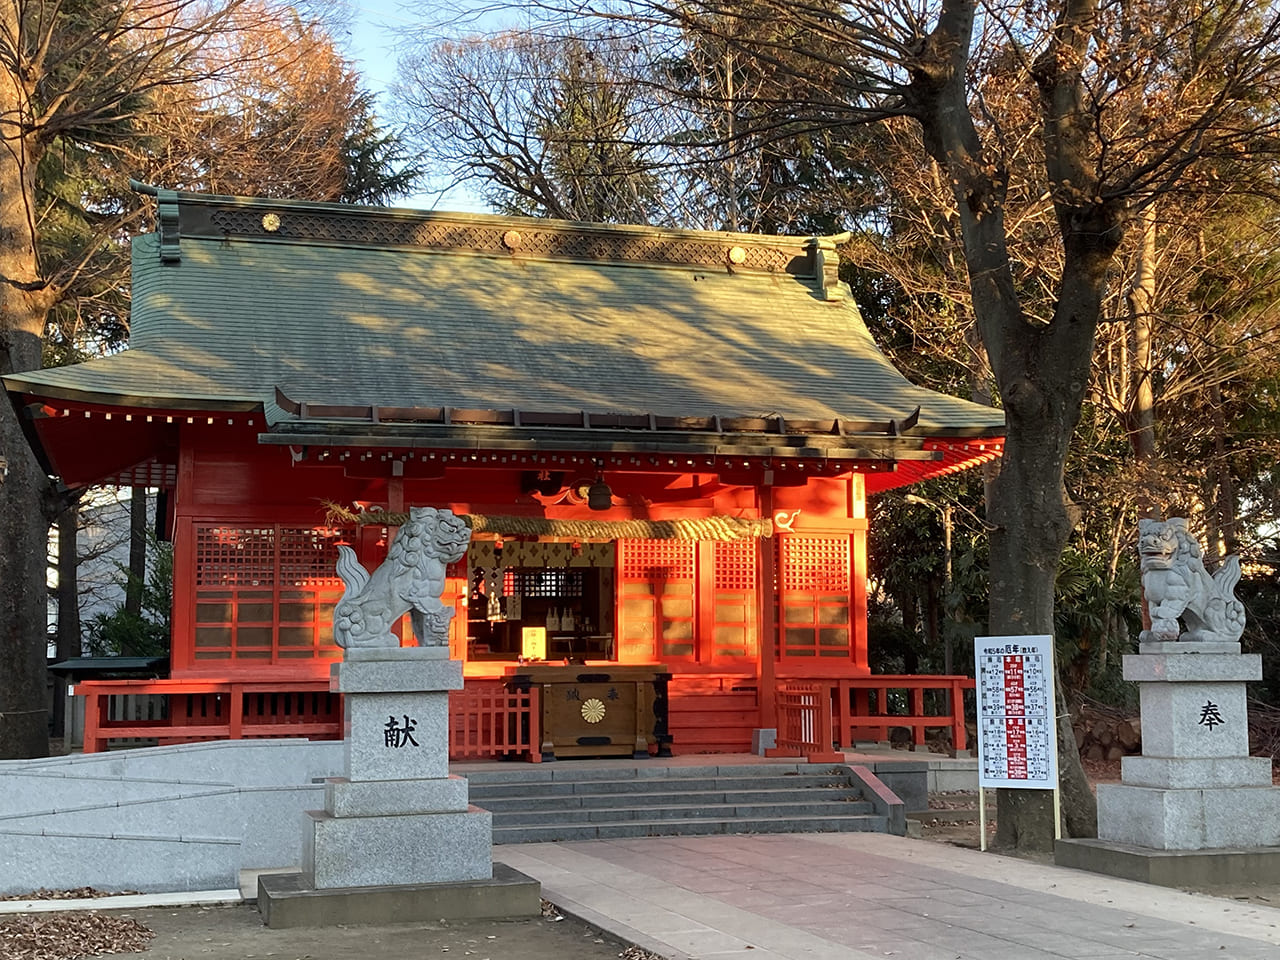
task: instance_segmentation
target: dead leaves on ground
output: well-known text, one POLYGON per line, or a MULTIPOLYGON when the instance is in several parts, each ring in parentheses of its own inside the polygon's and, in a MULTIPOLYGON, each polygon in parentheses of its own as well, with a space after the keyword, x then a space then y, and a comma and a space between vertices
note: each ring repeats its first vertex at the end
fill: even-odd
POLYGON ((154 935, 150 929, 130 918, 92 912, 57 913, 17 915, 0 919, 0 956, 6 960, 66 960, 103 954, 140 952, 145 949, 154 935))

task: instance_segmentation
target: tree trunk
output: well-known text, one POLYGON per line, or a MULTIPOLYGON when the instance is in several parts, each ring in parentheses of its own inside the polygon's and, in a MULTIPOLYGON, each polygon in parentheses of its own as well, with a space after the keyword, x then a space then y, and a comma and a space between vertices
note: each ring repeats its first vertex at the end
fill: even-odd
MULTIPOLYGON (((60 513, 57 520, 58 558, 56 656, 60 661, 81 655, 81 626, 78 591, 78 534, 79 514, 77 505, 73 504, 60 513)), ((54 687, 55 692, 52 716, 54 736, 66 737, 68 732, 64 729, 66 686, 59 680, 54 687)))
MULTIPOLYGON (((990 610, 989 630, 992 635, 1053 635, 1054 587, 1059 560, 1076 518, 1064 490, 1064 465, 1088 381, 1106 271, 1115 249, 1116 232, 1105 207, 1058 211, 1065 251, 1061 293, 1051 324, 1035 325, 1023 313, 1009 261, 1004 210, 1007 175, 998 157, 986 153, 973 123, 964 82, 975 8, 968 0, 945 0, 942 14, 912 72, 912 92, 926 150, 946 171, 957 201, 974 312, 1005 407, 1007 436, 999 474, 992 485, 986 514, 991 525, 990 610)), ((998 791, 998 846, 1051 851, 1055 833, 1048 791, 998 791)), ((1060 781, 1068 831, 1073 836, 1096 836, 1096 807, 1079 759, 1058 683, 1060 781)), ((1080 157, 1067 154, 1068 144, 1051 157, 1050 179, 1080 165, 1080 157)))
POLYGON ((1127 396, 1128 408, 1125 412, 1125 427, 1145 486, 1140 492, 1139 514, 1144 517, 1157 516, 1150 494, 1147 472, 1156 455, 1152 352, 1152 337, 1156 288, 1157 228, 1155 203, 1146 206, 1139 221, 1141 233, 1137 260, 1128 296, 1129 321, 1128 334, 1132 389, 1127 396))
POLYGON ((1213 477, 1216 482, 1212 491, 1213 499, 1207 511, 1208 516, 1215 519, 1219 534, 1210 541, 1210 552, 1222 558, 1240 553, 1237 529, 1238 499, 1226 443, 1227 427, 1220 385, 1214 383, 1210 389, 1210 397, 1214 435, 1213 477))
MULTIPOLYGON (((1064 487, 1064 466, 1086 388, 1109 255, 1087 241, 1069 242, 1060 297, 1052 324, 1043 328, 1024 323, 1005 325, 1005 348, 996 369, 1005 402, 1008 435, 994 502, 988 508, 991 531, 991 631, 993 635, 1054 634, 1054 586, 1059 560, 1076 520, 1076 509, 1069 503, 1064 487)), ((1060 680, 1057 685, 1059 774, 1064 818, 1069 836, 1096 836, 1096 804, 1083 771, 1060 680)), ((1024 791, 999 791, 997 846, 1052 850, 1053 817, 1044 817, 1044 800, 1020 796, 1024 791)))
MULTIPOLYGON (((48 704, 46 695, 47 603, 46 573, 49 529, 56 507, 47 476, 34 459, 11 404, 0 400, 0 457, 7 461, 0 487, 0 679, 0 760, 48 755, 48 704)), ((34 181, 38 156, 21 129, 15 130, 8 119, 2 131, 6 142, 0 153, 0 375, 39 368, 42 363, 42 339, 50 295, 41 281, 35 243, 34 181)), ((25 117, 25 105, 13 89, 0 91, 0 118, 25 117)), ((17 37, 16 7, 10 5, 0 15, 0 28, 17 37)))
POLYGON ((130 513, 130 527, 128 581, 126 585, 125 611, 137 615, 141 614, 144 589, 146 581, 147 505, 146 487, 135 486, 131 488, 130 513))

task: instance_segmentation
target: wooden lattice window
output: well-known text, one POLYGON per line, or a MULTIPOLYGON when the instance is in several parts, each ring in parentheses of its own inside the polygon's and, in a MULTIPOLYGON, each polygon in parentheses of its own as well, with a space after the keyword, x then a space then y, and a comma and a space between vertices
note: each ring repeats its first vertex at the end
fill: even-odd
POLYGON ((657 651, 664 659, 693 659, 695 655, 696 629, 696 544, 692 541, 670 540, 619 540, 618 545, 619 569, 619 605, 618 616, 620 649, 627 660, 651 659, 657 651))
POLYGON ((661 577, 668 579, 693 579, 695 567, 695 542, 686 540, 627 540, 619 542, 622 547, 620 562, 620 579, 633 580, 661 577))
POLYGON ((849 537, 805 537, 787 536, 780 538, 781 635, 780 656, 815 657, 849 657, 851 640, 850 547, 849 537))
POLYGON ((567 570, 559 568, 522 568, 520 569, 506 569, 503 573, 503 593, 507 596, 519 596, 527 598, 578 598, 583 596, 585 579, 582 570, 567 570))
POLYGON ((717 659, 755 658, 757 647, 757 585, 758 543, 754 538, 713 544, 713 592, 712 658, 717 659))
POLYGON ((344 588, 335 571, 337 536, 308 527, 256 525, 247 528, 202 523, 194 528, 195 558, 194 660, 199 661, 288 662, 337 658, 341 652, 332 642, 332 611, 344 588))

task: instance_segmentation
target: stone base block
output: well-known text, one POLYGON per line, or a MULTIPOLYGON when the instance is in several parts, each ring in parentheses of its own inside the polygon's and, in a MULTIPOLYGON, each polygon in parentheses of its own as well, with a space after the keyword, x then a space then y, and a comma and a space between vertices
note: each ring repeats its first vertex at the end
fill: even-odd
POLYGON ((393 816, 336 818, 324 811, 307 811, 303 842, 303 873, 309 885, 317 889, 347 887, 438 883, 489 879, 491 875, 492 814, 473 806, 467 812, 393 816))
POLYGON ((1241 654, 1241 644, 1237 642, 1170 641, 1150 641, 1139 643, 1139 655, 1156 654, 1171 654, 1182 655, 1203 654, 1235 656, 1241 654))
POLYGON ((344 698, 345 728, 345 775, 352 781, 378 781, 443 779, 448 776, 448 693, 444 691, 377 694, 347 694, 344 698))
POLYGON ((352 657, 331 667, 331 688, 334 692, 351 693, 389 693, 455 690, 463 688, 462 665, 460 660, 440 659, 435 648, 390 648, 402 654, 382 660, 369 657, 352 657), (405 651, 412 651, 416 656, 404 656, 405 651))
POLYGON ((1280 846, 1280 789, 1269 787, 1236 787, 1201 789, 1169 789, 1121 784, 1100 784, 1097 791, 1099 839, 1158 850, 1201 850, 1280 846))
POLYGON ((764 756, 766 750, 776 748, 777 728, 757 728, 752 730, 752 745, 751 752, 758 756, 764 756))
POLYGON ((1270 758, 1258 757, 1194 758, 1178 757, 1130 756, 1122 759, 1122 779, 1125 785, 1183 789, 1271 786, 1272 781, 1272 764, 1270 758))
POLYGON ((1217 885, 1280 884, 1280 847, 1192 851, 1158 850, 1098 839, 1069 839, 1058 841, 1055 846, 1055 861, 1057 865, 1166 887, 1201 888, 1217 885))
POLYGON ((1193 654, 1181 652, 1177 653, 1148 653, 1123 656, 1123 679, 1135 682, 1200 682, 1215 683, 1256 681, 1262 678, 1261 658, 1260 654, 1217 654, 1207 653, 1193 654))
MULTIPOLYGON (((1187 682, 1167 683, 1145 682, 1139 684, 1141 710, 1143 755, 1156 757, 1245 758, 1249 753, 1247 701, 1245 683, 1234 682, 1187 682)), ((1213 657, 1183 657, 1182 659, 1224 659, 1213 657)))
POLYGON ((452 775, 442 779, 391 781, 369 781, 353 782, 345 778, 333 778, 326 781, 324 787, 325 811, 335 818, 466 812, 468 808, 468 784, 465 778, 452 775))
POLYGON ((375 925, 448 919, 491 919, 537 916, 540 911, 540 883, 502 863, 493 863, 492 878, 465 882, 320 889, 309 885, 302 874, 273 874, 258 877, 258 908, 266 925, 273 928, 324 927, 343 925, 375 925))

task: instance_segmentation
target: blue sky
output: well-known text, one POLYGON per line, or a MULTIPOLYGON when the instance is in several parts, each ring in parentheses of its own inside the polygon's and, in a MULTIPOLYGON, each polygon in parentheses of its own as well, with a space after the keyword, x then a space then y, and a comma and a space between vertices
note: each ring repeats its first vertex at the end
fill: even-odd
MULTIPOLYGON (((344 0, 350 12, 350 25, 346 52, 356 63, 364 79, 364 86, 378 95, 380 108, 385 116, 388 101, 388 90, 396 78, 396 56, 397 31, 420 23, 423 18, 407 10, 399 0, 344 0)), ((398 201, 393 206, 409 208, 429 208, 475 212, 488 212, 488 207, 471 191, 464 187, 451 190, 442 197, 432 194, 421 194, 398 201)), ((449 6, 455 9, 462 4, 454 0, 449 6)))
POLYGON ((402 8, 398 0, 345 0, 351 15, 349 44, 351 54, 358 62, 369 88, 380 92, 390 86, 395 78, 396 60, 394 46, 396 38, 393 30, 413 25, 418 19, 402 8))

